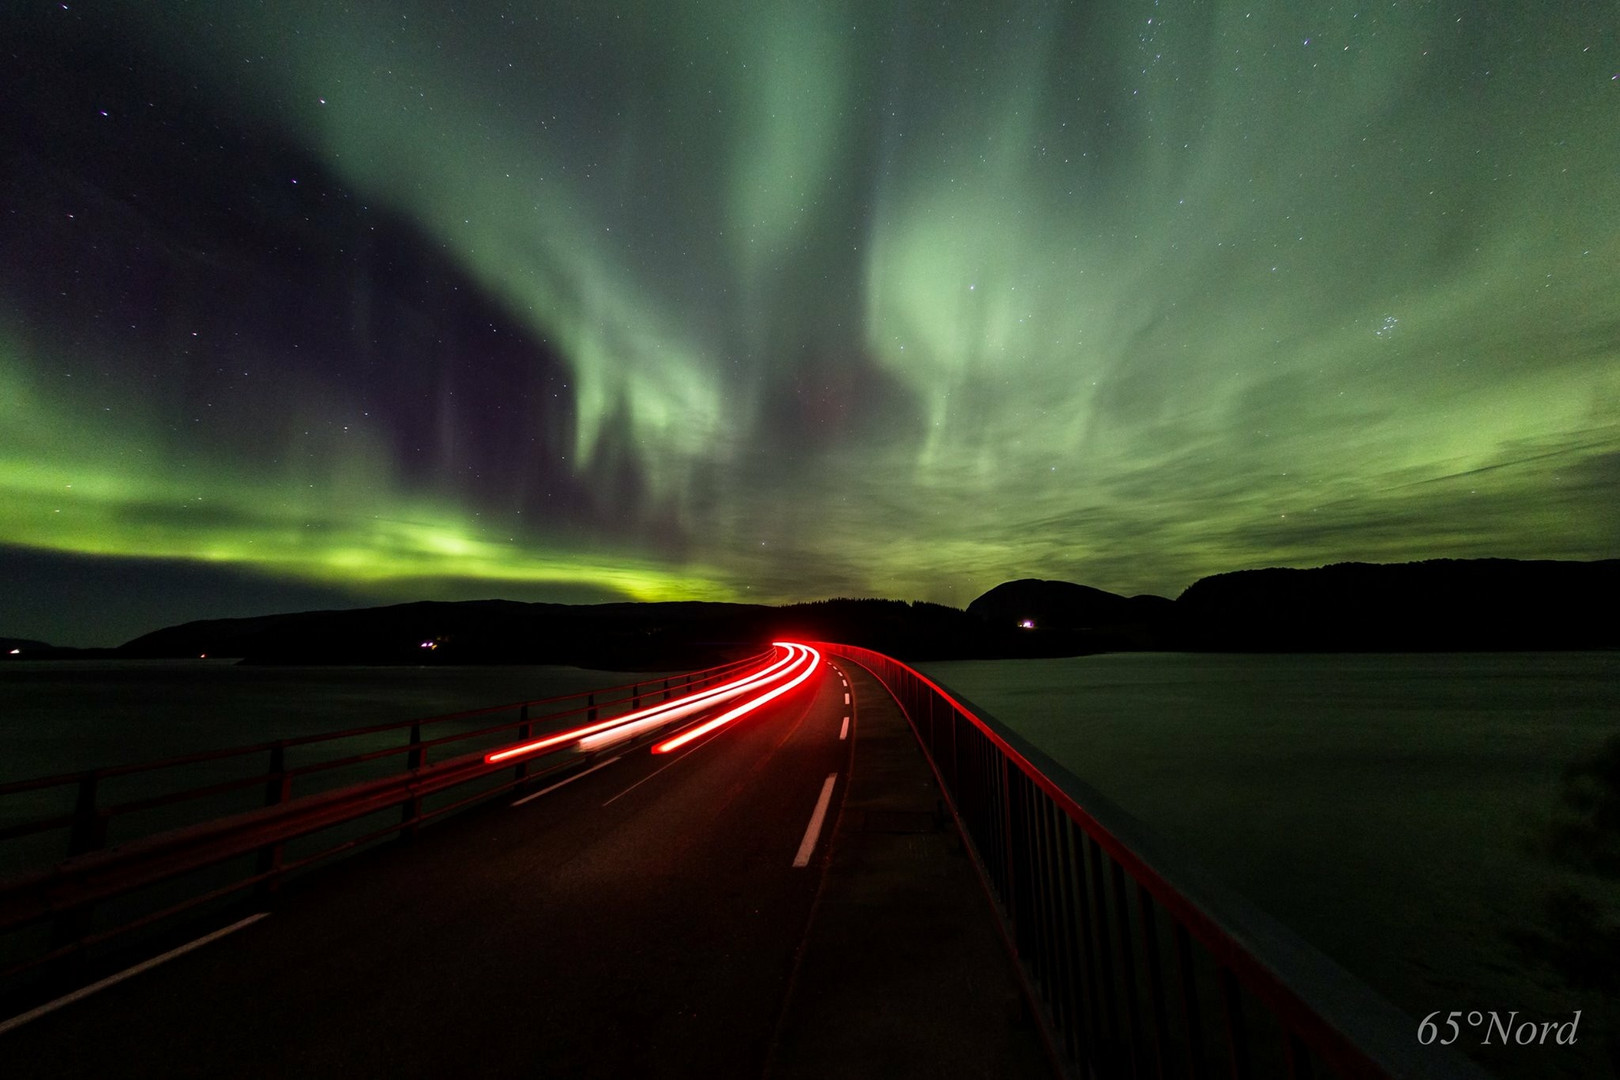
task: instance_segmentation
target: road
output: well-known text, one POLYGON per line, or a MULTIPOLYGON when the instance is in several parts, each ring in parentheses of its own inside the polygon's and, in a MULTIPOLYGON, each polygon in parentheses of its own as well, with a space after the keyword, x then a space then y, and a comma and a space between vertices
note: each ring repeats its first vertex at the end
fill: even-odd
POLYGON ((758 1076, 764 1068, 823 874, 825 841, 846 787, 855 739, 848 735, 848 690, 837 671, 825 664, 804 686, 672 753, 654 755, 644 746, 519 806, 507 800, 427 829, 411 845, 392 845, 296 881, 278 898, 268 918, 0 1035, 0 1060, 12 1077, 257 1076, 758 1076), (805 834, 820 802, 823 828, 808 846, 805 834))

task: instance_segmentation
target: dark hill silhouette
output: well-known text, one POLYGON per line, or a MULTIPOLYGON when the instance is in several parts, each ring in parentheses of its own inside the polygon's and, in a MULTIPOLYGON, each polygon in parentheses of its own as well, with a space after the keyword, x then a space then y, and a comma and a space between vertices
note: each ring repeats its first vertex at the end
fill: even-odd
POLYGON ((1173 602, 1166 598, 1148 594, 1129 597, 1070 582, 1034 579, 1021 579, 996 586, 969 603, 967 611, 991 623, 1016 626, 1025 619, 1035 622, 1036 627, 1067 630, 1090 629, 1127 624, 1148 624, 1167 618, 1173 602))
POLYGON ((1147 594, 1130 597, 1070 582, 1035 579, 1021 579, 1000 584, 969 603, 967 611, 997 630, 1018 629, 1027 640, 1019 650, 1022 655, 1072 655, 1113 649, 1152 648, 1159 644, 1174 609, 1171 599, 1147 594))
POLYGON ((777 637, 836 639, 913 659, 1007 655, 1009 634, 998 634, 964 612, 939 605, 888 600, 839 599, 784 607, 698 602, 566 605, 504 601, 422 602, 366 609, 310 612, 186 623, 144 635, 118 648, 118 655, 134 658, 185 657, 238 657, 257 663, 421 664, 426 663, 550 663, 632 671, 699 666, 753 653, 777 637))
POLYGON ((1607 648, 1620 646, 1620 560, 1569 562, 1486 559, 1387 564, 1346 563, 1311 569, 1269 568, 1201 578, 1173 601, 1158 596, 1124 596, 1068 582, 1027 579, 997 585, 962 610, 934 604, 875 599, 839 599, 780 607, 705 602, 568 605, 504 601, 422 602, 354 610, 318 611, 186 623, 143 635, 114 650, 72 650, 16 639, 32 658, 183 658, 203 655, 262 663, 355 664, 544 663, 624 670, 652 670, 702 666, 750 654, 776 638, 839 640, 910 660, 1063 656, 1122 649, 1178 649, 1228 651, 1389 651, 1607 648))
POLYGON ((1192 584, 1176 601, 1176 644, 1193 649, 1256 651, 1386 651, 1559 649, 1609 647, 1620 644, 1620 560, 1579 562, 1484 560, 1435 560, 1402 564, 1342 563, 1309 570, 1274 568, 1215 575, 1192 584))

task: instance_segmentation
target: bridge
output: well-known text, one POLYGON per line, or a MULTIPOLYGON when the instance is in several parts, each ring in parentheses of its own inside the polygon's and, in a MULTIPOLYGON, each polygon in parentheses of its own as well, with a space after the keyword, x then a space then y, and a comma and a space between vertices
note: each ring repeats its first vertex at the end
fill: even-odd
POLYGON ((664 1076, 1483 1077, 1466 1059, 1416 1039, 1416 1024, 1305 943, 1164 850, 1151 835, 1042 753, 904 663, 853 645, 785 642, 735 664, 580 695, 5 785, 0 792, 0 848, 14 872, 0 887, 0 1058, 10 1076, 664 1076))

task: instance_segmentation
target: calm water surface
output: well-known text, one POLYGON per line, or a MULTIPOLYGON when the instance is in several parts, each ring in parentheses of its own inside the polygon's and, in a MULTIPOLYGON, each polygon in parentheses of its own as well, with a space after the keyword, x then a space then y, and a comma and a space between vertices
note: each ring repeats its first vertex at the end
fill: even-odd
MULTIPOLYGON (((1527 843, 1557 805, 1561 770, 1620 731, 1620 653, 1290 655, 1122 654, 1040 661, 934 663, 922 670, 1011 727, 1416 1017, 1438 1009, 1489 1009, 1565 1019, 1590 1003, 1527 965, 1503 937, 1508 928, 1536 925, 1547 889, 1572 877, 1527 852, 1527 843)), ((1501 1065, 1517 1075, 1608 1075, 1595 1059, 1543 1050, 1533 1060, 1517 1050, 1501 1065)))

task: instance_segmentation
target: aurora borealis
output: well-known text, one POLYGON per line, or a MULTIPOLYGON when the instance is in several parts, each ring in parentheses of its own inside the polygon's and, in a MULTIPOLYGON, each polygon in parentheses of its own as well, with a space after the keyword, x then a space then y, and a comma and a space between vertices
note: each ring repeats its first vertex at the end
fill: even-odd
POLYGON ((964 604, 999 581, 1033 575, 1172 596, 1200 575, 1248 567, 1450 557, 1595 558, 1620 556, 1620 25, 1614 3, 834 2, 220 3, 9 3, 4 15, 0 287, 0 631, 99 645, 181 618, 414 598, 797 600, 863 594, 964 604), (95 581, 106 601, 87 611, 71 582, 95 581))

